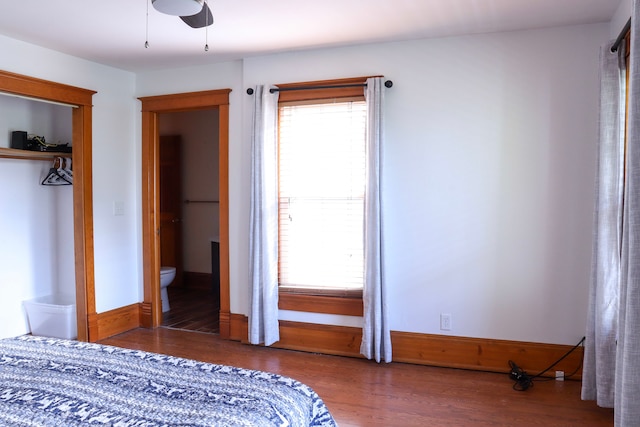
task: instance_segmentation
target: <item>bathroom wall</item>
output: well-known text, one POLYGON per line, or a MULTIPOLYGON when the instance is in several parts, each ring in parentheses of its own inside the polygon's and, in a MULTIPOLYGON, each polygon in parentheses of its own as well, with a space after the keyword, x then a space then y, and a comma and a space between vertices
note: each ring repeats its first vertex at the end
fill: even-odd
MULTIPOLYGON (((159 125, 161 135, 180 135, 182 143, 182 199, 190 200, 218 201, 218 110, 203 110, 177 113, 160 114, 159 125)), ((183 252, 184 272, 211 273, 211 254, 210 241, 219 235, 219 203, 183 203, 182 208, 183 242, 183 252)))

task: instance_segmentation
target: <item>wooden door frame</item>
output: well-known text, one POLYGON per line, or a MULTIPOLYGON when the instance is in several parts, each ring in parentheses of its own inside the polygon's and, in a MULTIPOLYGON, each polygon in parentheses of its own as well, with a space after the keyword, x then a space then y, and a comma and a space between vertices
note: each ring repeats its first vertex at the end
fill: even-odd
POLYGON ((158 115, 164 113, 211 109, 217 109, 219 113, 219 184, 220 240, 220 337, 229 339, 230 333, 229 261, 229 199, 228 178, 229 112, 229 89, 206 91, 144 97, 138 98, 142 103, 141 114, 142 142, 142 237, 144 301, 141 305, 140 322, 142 326, 154 328, 161 325, 162 317, 160 290, 160 246, 159 231, 160 227, 159 184, 159 138, 158 115))
POLYGON ((90 336, 89 319, 96 316, 94 260, 92 180, 92 96, 97 92, 89 90, 8 72, 0 71, 0 92, 41 100, 66 104, 72 107, 72 155, 74 179, 73 192, 73 209, 76 309, 78 341, 91 341, 98 338, 90 336))

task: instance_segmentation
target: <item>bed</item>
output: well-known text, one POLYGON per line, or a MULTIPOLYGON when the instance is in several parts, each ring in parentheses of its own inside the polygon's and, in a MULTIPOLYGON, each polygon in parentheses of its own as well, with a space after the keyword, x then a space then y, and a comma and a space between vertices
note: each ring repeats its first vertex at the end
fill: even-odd
POLYGON ((270 373, 202 362, 170 356, 91 343, 27 335, 0 340, 0 425, 21 426, 84 426, 88 425, 149 427, 162 426, 337 426, 321 398, 309 387, 293 379, 270 373))

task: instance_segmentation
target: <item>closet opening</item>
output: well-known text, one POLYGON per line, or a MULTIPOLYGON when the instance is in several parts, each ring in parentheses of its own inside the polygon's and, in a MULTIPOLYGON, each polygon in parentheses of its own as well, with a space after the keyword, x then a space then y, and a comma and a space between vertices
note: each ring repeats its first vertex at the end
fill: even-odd
MULTIPOLYGON (((89 325, 95 316, 95 297, 93 245, 92 174, 92 101, 93 91, 17 74, 0 71, 0 92, 19 98, 27 98, 27 102, 41 102, 45 104, 62 104, 61 109, 43 110, 41 105, 24 107, 23 112, 10 108, 4 116, 8 124, 16 121, 12 126, 27 126, 32 119, 34 123, 50 121, 43 129, 70 141, 73 148, 70 158, 73 163, 73 185, 57 188, 64 199, 56 208, 61 218, 65 216, 64 225, 57 227, 49 249, 65 253, 60 259, 48 261, 53 265, 51 272, 55 271, 56 281, 63 283, 66 291, 75 293, 77 334, 79 341, 93 341, 97 339, 96 330, 92 331, 89 325), (61 268, 62 263, 69 268, 61 268)), ((0 147, 0 159, 44 160, 53 162, 53 154, 9 148, 0 147)), ((32 244, 39 237, 29 228, 29 233, 23 234, 20 242, 24 243, 31 238, 32 244)), ((43 283, 41 271, 32 280, 33 284, 43 283)), ((33 265, 38 264, 38 256, 32 256, 27 261, 33 265)), ((20 267, 20 275, 30 274, 30 269, 20 267)), ((38 184, 43 177, 37 176, 30 177, 38 184)), ((52 291, 58 287, 51 282, 49 287, 52 291)), ((34 129, 10 129, 24 131, 37 131, 34 129)), ((11 160, 11 167, 16 168, 15 162, 11 160)), ((28 208, 19 203, 13 206, 28 208)), ((11 303, 8 299, 3 297, 4 302, 11 303)), ((20 215, 21 222, 26 216, 20 215)), ((43 218, 34 218, 35 222, 43 218)))

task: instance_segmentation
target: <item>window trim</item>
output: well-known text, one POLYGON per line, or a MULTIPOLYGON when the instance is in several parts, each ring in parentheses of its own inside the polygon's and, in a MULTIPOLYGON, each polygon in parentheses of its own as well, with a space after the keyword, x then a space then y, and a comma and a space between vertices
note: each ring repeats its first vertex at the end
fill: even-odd
POLYGON ((280 84, 274 85, 280 89, 287 89, 287 91, 280 91, 278 99, 279 104, 286 102, 315 101, 324 99, 341 98, 357 98, 364 101, 364 86, 360 87, 357 86, 305 89, 305 87, 318 86, 332 86, 360 84, 364 85, 369 77, 356 77, 354 78, 314 81, 295 83, 280 84))
MULTIPOLYGON (((294 311, 355 316, 363 316, 363 309, 362 290, 351 291, 324 289, 306 289, 284 286, 278 284, 279 299, 279 309, 294 311)), ((354 78, 303 82, 275 85, 281 89, 293 89, 300 88, 301 90, 280 91, 278 101, 279 107, 288 103, 295 103, 309 101, 320 101, 330 99, 343 99, 347 98, 360 100, 364 100, 364 86, 336 87, 326 88, 302 89, 306 86, 328 86, 360 84, 364 85, 369 77, 356 77, 354 78)))
POLYGON ((318 295, 299 293, 287 288, 279 288, 279 295, 278 308, 281 310, 288 310, 293 311, 356 316, 363 316, 363 305, 362 292, 355 296, 335 295, 318 295))

